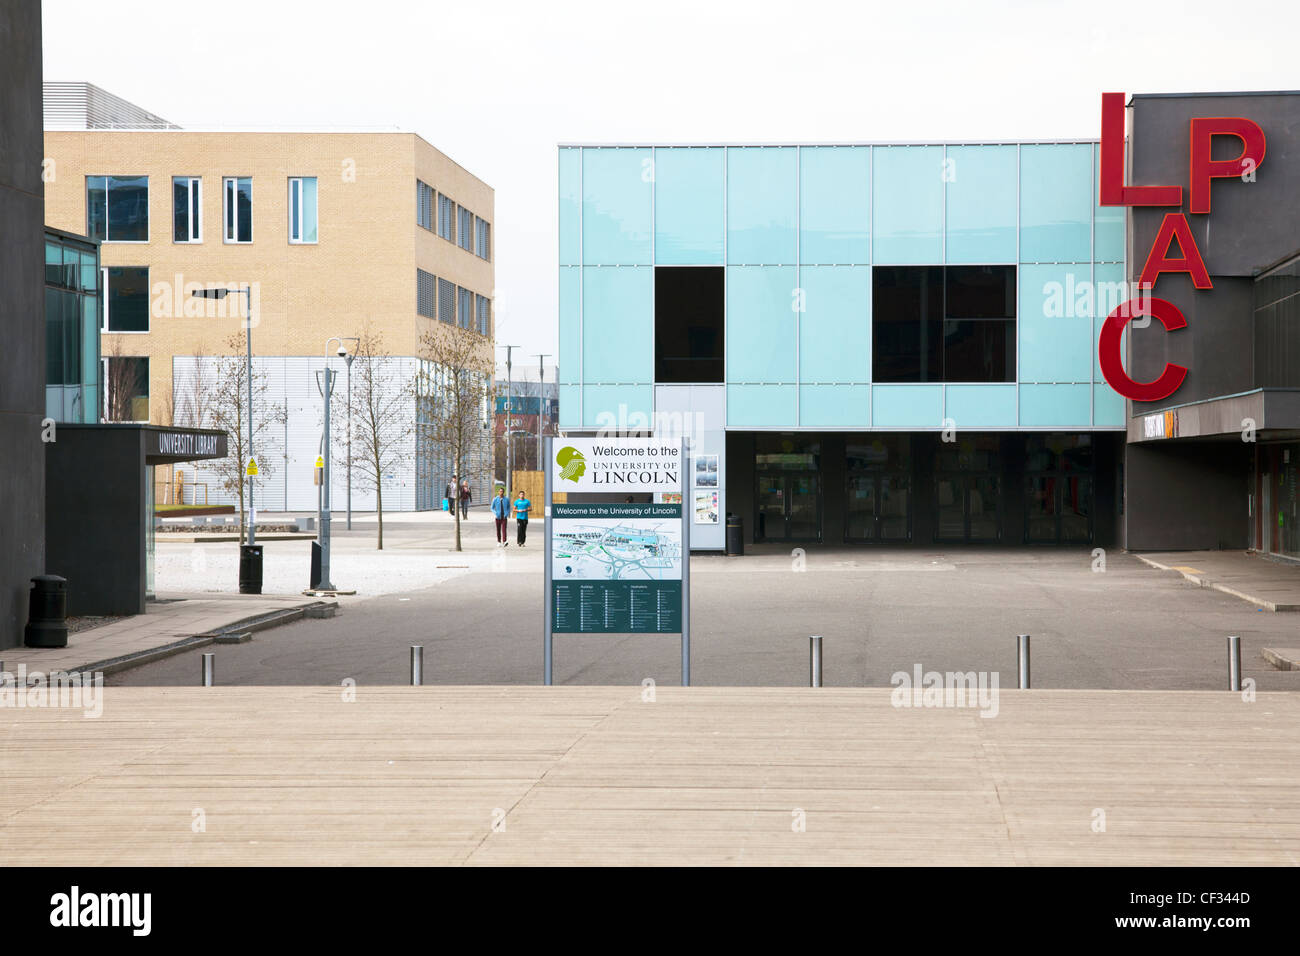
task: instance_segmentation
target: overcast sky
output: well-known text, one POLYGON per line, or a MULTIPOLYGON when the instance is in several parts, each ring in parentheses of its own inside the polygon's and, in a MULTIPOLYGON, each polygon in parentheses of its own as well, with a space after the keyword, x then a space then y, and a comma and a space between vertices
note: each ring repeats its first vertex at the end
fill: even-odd
POLYGON ((523 361, 536 365, 531 353, 556 351, 557 198, 556 145, 562 142, 849 141, 1096 137, 1102 91, 1286 90, 1300 86, 1294 67, 1300 5, 1270 0, 1231 9, 1220 2, 1140 0, 864 3, 847 0, 599 2, 297 2, 229 0, 212 7, 151 0, 44 0, 44 78, 90 81, 182 126, 226 128, 367 127, 415 131, 496 189, 497 342, 522 345, 523 361))

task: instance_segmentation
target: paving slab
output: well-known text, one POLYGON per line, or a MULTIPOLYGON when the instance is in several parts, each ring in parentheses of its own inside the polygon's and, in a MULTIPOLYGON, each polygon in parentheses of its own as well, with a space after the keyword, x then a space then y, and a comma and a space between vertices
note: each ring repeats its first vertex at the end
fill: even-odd
POLYGON ((146 605, 146 614, 125 617, 90 629, 70 633, 66 648, 15 647, 0 651, 0 658, 11 675, 24 665, 26 672, 99 671, 107 674, 211 642, 214 634, 244 623, 243 631, 296 620, 320 602, 312 599, 274 595, 211 594, 189 595, 163 593, 146 605))
POLYGON ((1198 551, 1193 552, 1135 553, 1135 557, 1156 569, 1174 571, 1196 586, 1212 588, 1254 604, 1270 612, 1300 612, 1300 563, 1273 560, 1252 552, 1232 551, 1198 551))

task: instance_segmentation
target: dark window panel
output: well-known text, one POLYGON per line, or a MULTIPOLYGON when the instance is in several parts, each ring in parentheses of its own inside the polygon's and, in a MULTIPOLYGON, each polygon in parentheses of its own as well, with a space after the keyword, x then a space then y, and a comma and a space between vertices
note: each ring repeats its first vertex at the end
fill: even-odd
POLYGON ((656 267, 655 275, 655 381, 661 383, 719 383, 724 381, 725 332, 724 273, 722 267, 656 267))
POLYGON ((149 332, 149 292, 147 267, 108 267, 108 332, 149 332))
POLYGON ((919 267, 877 267, 873 269, 873 291, 872 320, 873 331, 872 380, 878 382, 936 382, 942 379, 943 294, 943 267, 919 267))
POLYGON ((107 177, 98 176, 96 177, 87 177, 87 237, 103 241, 107 238, 107 177))

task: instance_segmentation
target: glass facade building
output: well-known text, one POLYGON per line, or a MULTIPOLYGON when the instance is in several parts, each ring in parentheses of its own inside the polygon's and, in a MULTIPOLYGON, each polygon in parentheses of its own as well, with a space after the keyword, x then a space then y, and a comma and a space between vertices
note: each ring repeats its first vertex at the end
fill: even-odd
MULTIPOLYGON (((1125 401, 1103 380, 1095 345, 1106 313, 1125 300, 1125 210, 1098 206, 1096 141, 831 145, 563 146, 559 149, 559 374, 561 427, 569 432, 664 431, 670 420, 687 428, 700 455, 719 455, 719 512, 740 515, 749 540, 1087 542, 1105 538, 1116 509, 1112 463, 1125 426, 1125 401)), ((693 529, 694 546, 721 548, 721 525, 693 529)))
POLYGON ((46 416, 58 422, 95 423, 100 420, 101 370, 100 346, 101 302, 101 275, 98 243, 59 230, 47 229, 45 236, 46 416))

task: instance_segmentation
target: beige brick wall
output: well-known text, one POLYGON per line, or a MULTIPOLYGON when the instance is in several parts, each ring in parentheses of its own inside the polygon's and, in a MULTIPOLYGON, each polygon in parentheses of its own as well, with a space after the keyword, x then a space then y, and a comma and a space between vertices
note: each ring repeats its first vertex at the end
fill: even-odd
MULTIPOLYGON (((96 175, 148 175, 151 237, 148 243, 105 243, 100 251, 104 266, 149 266, 152 315, 148 334, 103 334, 102 353, 150 356, 151 415, 157 422, 171 388, 171 356, 223 352, 231 335, 243 335, 238 312, 243 296, 221 302, 192 300, 184 284, 257 284, 253 346, 256 355, 323 355, 328 337, 357 335, 367 323, 383 333, 385 348, 394 355, 417 355, 420 335, 431 322, 416 313, 416 266, 487 297, 493 295, 495 266, 416 225, 416 176, 465 206, 495 225, 492 189, 412 133, 298 133, 196 132, 182 131, 46 131, 46 158, 53 161, 52 180, 46 184, 46 224, 80 234, 86 233, 86 177, 96 175), (253 177, 253 242, 244 246, 222 242, 222 180, 226 175, 253 177), (318 181, 318 244, 297 246, 288 242, 288 178, 314 175, 318 181), (172 241, 172 176, 202 176, 202 244, 177 244, 172 241), (202 307, 227 315, 201 314, 202 307)), ((485 368, 491 369, 492 343, 481 339, 485 368)))

